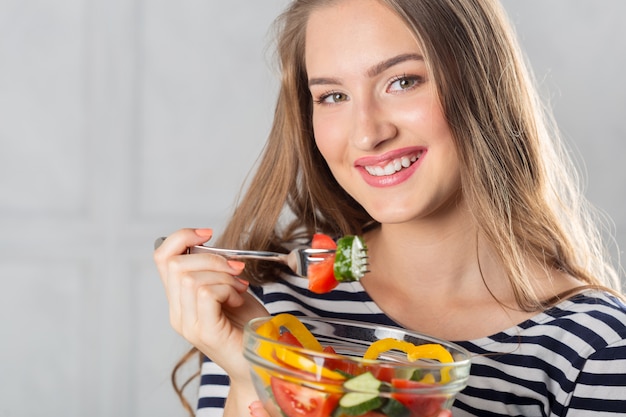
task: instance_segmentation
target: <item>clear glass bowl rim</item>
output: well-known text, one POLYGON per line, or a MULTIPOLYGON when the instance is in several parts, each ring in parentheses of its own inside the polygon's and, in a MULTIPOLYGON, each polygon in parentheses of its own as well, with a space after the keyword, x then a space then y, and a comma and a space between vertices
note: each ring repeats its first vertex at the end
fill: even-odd
POLYGON ((256 333, 256 329, 260 324, 273 318, 273 316, 265 316, 250 320, 244 327, 244 356, 251 363, 276 373, 287 374, 294 378, 301 377, 299 373, 288 370, 258 355, 250 346, 255 344, 250 341, 258 341, 276 346, 287 348, 292 351, 306 355, 331 359, 343 360, 363 365, 370 365, 389 366, 395 368, 414 368, 418 367, 427 370, 440 371, 445 368, 460 369, 465 369, 461 376, 445 384, 440 384, 429 387, 399 389, 395 392, 418 393, 422 394, 435 393, 441 393, 442 389, 446 391, 457 392, 465 386, 469 375, 469 369, 471 362, 471 355, 466 349, 455 343, 421 333, 399 327, 345 319, 304 316, 296 317, 306 325, 306 322, 359 327, 370 329, 383 329, 392 332, 399 332, 427 342, 441 344, 449 350, 454 349, 455 361, 448 363, 428 362, 420 361, 419 363, 407 361, 393 362, 386 360, 365 360, 361 358, 337 353, 336 354, 316 351, 283 343, 271 338, 267 338, 256 333), (456 356, 464 358, 457 361, 456 356))

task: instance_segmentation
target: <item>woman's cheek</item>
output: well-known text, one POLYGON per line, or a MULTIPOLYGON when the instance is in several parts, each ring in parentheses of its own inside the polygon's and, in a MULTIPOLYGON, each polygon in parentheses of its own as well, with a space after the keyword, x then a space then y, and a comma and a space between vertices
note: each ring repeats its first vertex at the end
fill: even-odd
POLYGON ((315 141, 317 146, 325 160, 330 164, 334 161, 339 161, 344 153, 346 145, 346 137, 340 123, 330 121, 326 119, 323 122, 320 120, 313 124, 315 141))

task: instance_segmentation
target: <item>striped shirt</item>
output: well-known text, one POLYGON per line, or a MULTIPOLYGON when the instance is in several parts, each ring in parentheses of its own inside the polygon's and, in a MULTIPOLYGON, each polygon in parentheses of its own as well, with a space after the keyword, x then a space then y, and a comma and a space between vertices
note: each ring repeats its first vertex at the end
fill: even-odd
MULTIPOLYGON (((553 417, 626 416, 626 305, 610 294, 598 291, 588 291, 568 299, 522 323, 492 336, 469 341, 455 341, 472 353, 472 363, 468 385, 456 398, 453 407, 453 417, 475 416, 488 417, 511 416, 549 416, 553 417)), ((379 308, 359 283, 342 283, 330 293, 318 295, 307 290, 308 281, 295 277, 285 276, 283 281, 252 289, 272 315, 287 312, 292 314, 356 320, 395 326, 399 326, 379 308)), ((207 360, 202 367, 197 417, 221 416, 228 389, 228 378, 218 366, 207 360)))

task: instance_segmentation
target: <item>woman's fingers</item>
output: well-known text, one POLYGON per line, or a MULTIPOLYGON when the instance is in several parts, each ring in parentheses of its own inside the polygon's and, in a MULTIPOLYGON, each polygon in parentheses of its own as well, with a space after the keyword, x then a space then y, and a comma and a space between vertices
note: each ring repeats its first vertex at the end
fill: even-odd
POLYGON ((227 280, 209 280, 201 278, 187 277, 182 280, 179 300, 180 320, 179 330, 187 338, 195 334, 203 334, 208 331, 215 333, 215 326, 223 317, 223 310, 240 307, 244 301, 241 295, 249 287, 246 283, 226 274, 220 274, 227 280))
POLYGON ((269 413, 266 411, 261 401, 255 401, 249 405, 250 416, 253 417, 270 417, 269 413))
POLYGON ((164 267, 171 256, 186 253, 188 247, 202 244, 210 240, 213 234, 212 229, 206 228, 195 229, 187 228, 176 231, 166 238, 154 252, 153 256, 160 273, 166 272, 162 268, 164 267))
POLYGON ((242 262, 229 261, 222 257, 217 255, 207 253, 197 254, 171 255, 164 263, 161 275, 170 307, 171 320, 175 321, 180 316, 181 312, 182 295, 181 288, 183 282, 187 282, 187 286, 196 290, 200 285, 209 284, 220 284, 241 286, 241 282, 233 276, 241 274, 245 266, 242 262))
POLYGON ((234 277, 242 272, 245 265, 240 262, 234 264, 217 255, 207 254, 194 254, 192 255, 178 255, 172 258, 169 263, 165 286, 170 309, 170 317, 172 324, 178 332, 182 332, 183 318, 185 318, 187 326, 193 319, 197 318, 198 294, 201 289, 206 293, 204 297, 207 303, 216 306, 212 313, 218 316, 221 312, 221 304, 230 305, 237 305, 238 294, 248 288, 247 282, 234 277))
POLYGON ((247 291, 249 283, 237 277, 244 271, 245 263, 227 259, 218 255, 207 253, 186 254, 187 248, 204 243, 213 235, 211 229, 182 229, 168 236, 155 251, 154 256, 166 293, 170 310, 170 321, 173 328, 197 348, 228 372, 232 381, 242 381, 247 384, 250 377, 246 363, 242 359, 243 325, 252 318, 268 314, 262 305, 247 291))

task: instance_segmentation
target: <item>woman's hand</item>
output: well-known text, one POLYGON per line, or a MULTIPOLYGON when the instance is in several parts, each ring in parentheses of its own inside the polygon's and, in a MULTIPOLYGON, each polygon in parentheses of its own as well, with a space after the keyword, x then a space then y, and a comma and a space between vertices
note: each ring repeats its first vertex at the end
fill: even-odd
POLYGON ((248 283, 236 277, 243 271, 245 265, 241 262, 228 260, 218 255, 205 253, 201 254, 186 254, 187 248, 208 241, 212 236, 212 229, 182 229, 169 236, 154 253, 154 259, 160 274, 168 298, 171 324, 176 331, 229 374, 233 387, 239 380, 248 386, 250 379, 248 365, 242 354, 243 325, 252 318, 269 314, 247 291, 248 283))

